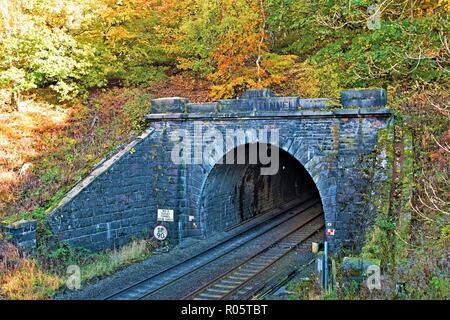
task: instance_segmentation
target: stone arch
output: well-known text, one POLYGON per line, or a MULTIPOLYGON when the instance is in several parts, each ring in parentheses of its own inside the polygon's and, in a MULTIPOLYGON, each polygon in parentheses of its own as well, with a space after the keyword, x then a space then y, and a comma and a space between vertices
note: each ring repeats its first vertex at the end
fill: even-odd
MULTIPOLYGON (((312 149, 308 150, 303 144, 290 141, 283 143, 268 145, 272 148, 278 148, 280 155, 280 166, 288 163, 288 174, 280 181, 283 174, 272 177, 262 178, 257 174, 258 166, 247 164, 217 164, 217 159, 223 159, 231 151, 254 144, 260 144, 257 140, 251 139, 243 143, 228 149, 221 155, 216 158, 216 163, 209 163, 204 166, 205 171, 205 177, 202 183, 198 205, 197 217, 202 227, 202 232, 205 237, 215 231, 222 231, 233 224, 237 224, 274 207, 281 204, 275 200, 286 201, 294 200, 295 196, 301 196, 300 192, 309 192, 315 195, 321 201, 324 211, 326 223, 333 217, 329 213, 332 202, 327 191, 328 177, 326 172, 322 171, 322 159, 314 154, 312 149), (253 201, 244 199, 253 193, 253 201), (301 187, 294 184, 299 184, 301 179, 305 179, 301 187), (258 202, 264 195, 267 197, 264 201, 258 202), (276 187, 277 182, 281 185, 276 187)), ((303 199, 299 197, 299 202, 303 199)))
POLYGON ((336 195, 337 183, 336 179, 329 170, 330 163, 329 159, 317 152, 317 150, 306 144, 302 140, 298 139, 290 140, 286 141, 281 141, 279 148, 292 155, 305 169, 313 180, 319 193, 324 213, 325 222, 334 226, 336 218, 336 195))

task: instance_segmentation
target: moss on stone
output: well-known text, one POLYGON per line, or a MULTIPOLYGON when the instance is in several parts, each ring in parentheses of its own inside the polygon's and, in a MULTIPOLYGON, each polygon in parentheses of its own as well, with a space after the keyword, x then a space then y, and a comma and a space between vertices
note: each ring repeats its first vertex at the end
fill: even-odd
POLYGON ((410 199, 413 188, 413 172, 414 168, 413 149, 412 140, 413 138, 411 130, 404 130, 403 135, 403 145, 404 149, 403 160, 403 168, 401 186, 401 203, 400 214, 398 220, 398 238, 397 244, 398 252, 402 257, 406 255, 406 244, 409 239, 410 231, 411 214, 410 205, 410 199))
MULTIPOLYGON (((378 131, 378 138, 377 147, 375 151, 374 166, 371 168, 372 184, 369 197, 373 207, 376 221, 387 219, 390 208, 389 196, 392 184, 392 178, 394 159, 394 129, 391 122, 387 127, 378 131), (379 176, 375 176, 376 172, 379 176)), ((366 241, 361 252, 361 257, 368 259, 380 259, 382 266, 386 261, 385 253, 387 246, 388 238, 385 231, 379 224, 375 223, 366 235, 366 241)))

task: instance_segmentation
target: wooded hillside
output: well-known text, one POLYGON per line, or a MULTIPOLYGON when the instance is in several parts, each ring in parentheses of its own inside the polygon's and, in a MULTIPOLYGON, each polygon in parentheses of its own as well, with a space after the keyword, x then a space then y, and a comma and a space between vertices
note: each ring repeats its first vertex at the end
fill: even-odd
MULTIPOLYGON (((145 125, 142 117, 149 111, 149 97, 185 96, 194 101, 207 101, 235 97, 248 88, 272 88, 276 94, 306 97, 327 97, 337 102, 339 90, 346 88, 366 88, 379 87, 388 89, 389 106, 396 110, 396 129, 399 144, 409 143, 412 165, 404 165, 391 192, 389 216, 378 220, 374 235, 365 251, 368 256, 382 259, 385 267, 396 280, 411 283, 407 297, 449 298, 450 294, 448 259, 450 199, 449 169, 450 139, 449 117, 450 91, 450 2, 443 0, 335 0, 4 0, 0 0, 0 219, 11 222, 24 218, 45 219, 46 214, 94 164, 141 131, 145 125), (400 236, 399 217, 408 213, 411 221, 407 238, 400 236)), ((14 273, 3 270, 0 262, 0 284, 11 278, 14 273)), ((20 290, 0 293, 0 297, 21 297, 20 290)), ((403 148, 397 156, 403 160, 405 152, 403 148)), ((395 293, 388 291, 383 297, 394 297, 395 293)), ((31 298, 34 291, 28 287, 31 298)))

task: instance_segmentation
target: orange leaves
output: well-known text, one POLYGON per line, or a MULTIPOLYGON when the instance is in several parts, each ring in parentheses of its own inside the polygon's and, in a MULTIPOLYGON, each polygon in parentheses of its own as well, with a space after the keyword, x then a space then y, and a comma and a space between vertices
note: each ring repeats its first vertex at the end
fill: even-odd
POLYGON ((266 33, 266 15, 264 11, 264 1, 260 0, 186 0, 182 1, 170 0, 165 1, 151 0, 151 7, 157 13, 158 21, 156 30, 163 40, 163 47, 166 54, 176 61, 178 70, 191 70, 203 76, 212 82, 214 86, 211 92, 211 97, 218 99, 226 97, 233 97, 245 88, 267 86, 281 82, 284 78, 277 68, 272 68, 271 57, 266 55, 269 51, 266 33))
POLYGON ((282 74, 291 63, 291 55, 284 59, 282 55, 270 54, 267 41, 266 28, 266 15, 264 11, 264 1, 258 0, 236 0, 234 1, 223 1, 221 6, 223 19, 219 22, 221 31, 218 43, 212 52, 211 56, 215 69, 207 78, 216 84, 212 87, 211 96, 215 99, 234 97, 247 88, 255 88, 268 87, 279 84, 287 78, 282 74))
POLYGON ((429 155, 431 161, 439 164, 448 166, 448 164, 450 160, 450 129, 448 129, 443 136, 439 139, 433 138, 436 147, 435 148, 429 155))
POLYGON ((415 12, 415 17, 418 17, 431 16, 435 14, 440 10, 450 12, 450 1, 446 0, 420 0, 416 2, 415 1, 412 11, 415 12))
POLYGON ((430 156, 431 161, 436 162, 440 160, 441 158, 441 154, 439 152, 435 151, 431 153, 430 156))
POLYGON ((238 93, 246 88, 258 86, 258 78, 261 76, 266 77, 267 73, 263 70, 259 69, 257 63, 260 59, 260 54, 261 50, 266 50, 265 44, 261 42, 261 33, 264 22, 260 13, 259 1, 241 1, 237 0, 230 2, 224 2, 223 11, 227 18, 222 21, 223 27, 228 31, 221 34, 220 43, 213 52, 212 57, 217 69, 208 78, 216 84, 212 89, 211 96, 216 99, 233 97, 238 93), (239 12, 235 11, 239 8, 239 12))

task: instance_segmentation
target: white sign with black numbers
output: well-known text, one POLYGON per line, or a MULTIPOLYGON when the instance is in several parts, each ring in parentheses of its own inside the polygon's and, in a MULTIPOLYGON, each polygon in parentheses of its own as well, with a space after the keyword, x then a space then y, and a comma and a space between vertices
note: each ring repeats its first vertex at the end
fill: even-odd
POLYGON ((156 226, 154 230, 154 237, 158 240, 162 241, 166 239, 168 235, 168 229, 163 226, 156 226))
POLYGON ((174 210, 170 209, 158 209, 157 212, 157 221, 169 222, 173 222, 174 220, 174 210))

